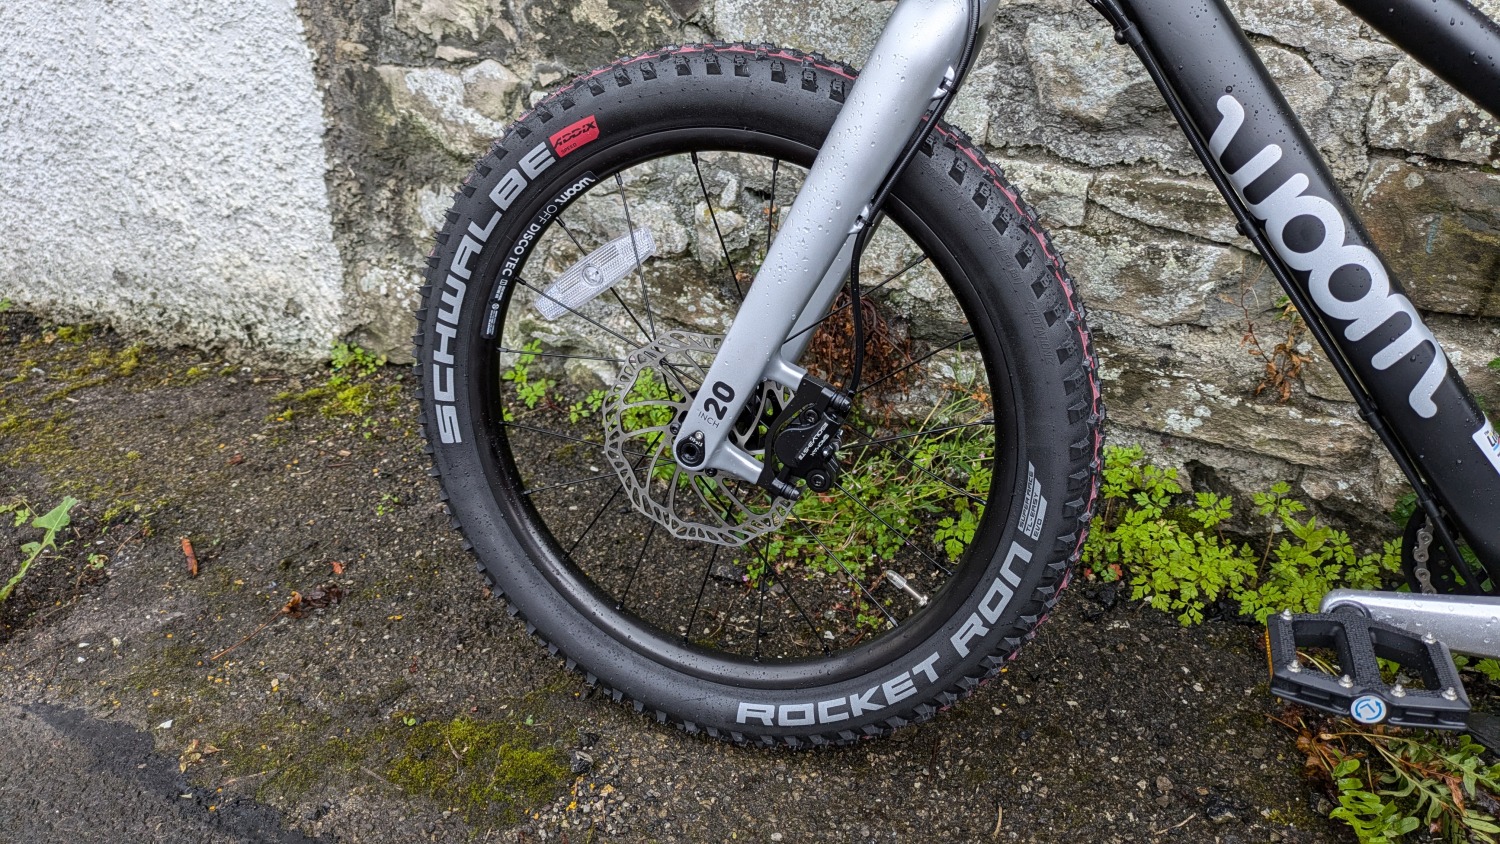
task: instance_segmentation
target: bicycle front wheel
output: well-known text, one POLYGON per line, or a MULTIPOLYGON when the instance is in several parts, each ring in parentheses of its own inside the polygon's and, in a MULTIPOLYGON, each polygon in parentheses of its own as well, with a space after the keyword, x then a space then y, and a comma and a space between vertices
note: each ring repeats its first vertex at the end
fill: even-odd
MULTIPOLYGON (((449 507, 486 575, 537 635, 614 696, 680 725, 729 739, 794 745, 855 740, 929 717, 999 670, 1052 607, 1078 553, 1096 494, 1102 409, 1089 337, 1071 281, 1030 209, 963 135, 942 124, 896 187, 863 263, 863 378, 847 385, 854 355, 851 304, 843 297, 792 342, 809 370, 855 394, 834 476, 794 504, 732 479, 683 472, 670 456, 671 427, 692 399, 771 242, 783 235, 779 225, 855 77, 848 67, 790 51, 741 44, 670 48, 602 68, 547 98, 495 145, 460 191, 430 263, 418 344, 424 424, 449 507)), ((734 424, 733 441, 755 455, 768 448, 769 426, 789 397, 768 382, 734 424)))

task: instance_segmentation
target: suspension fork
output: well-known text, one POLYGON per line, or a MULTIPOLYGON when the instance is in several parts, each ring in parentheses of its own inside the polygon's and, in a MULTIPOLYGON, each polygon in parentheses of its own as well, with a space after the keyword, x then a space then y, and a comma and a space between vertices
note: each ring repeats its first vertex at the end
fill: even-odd
MULTIPOLYGON (((958 82, 958 68, 970 35, 970 0, 900 0, 850 93, 762 265, 674 439, 673 452, 682 467, 697 471, 717 470, 754 483, 761 479, 763 463, 727 439, 745 404, 757 396, 762 382, 770 380, 795 392, 808 374, 797 362, 811 335, 810 329, 833 302, 847 272, 856 237, 871 222, 871 202, 907 146, 923 116, 936 99, 958 82)), ((980 25, 993 19, 1000 0, 982 0, 980 25)))

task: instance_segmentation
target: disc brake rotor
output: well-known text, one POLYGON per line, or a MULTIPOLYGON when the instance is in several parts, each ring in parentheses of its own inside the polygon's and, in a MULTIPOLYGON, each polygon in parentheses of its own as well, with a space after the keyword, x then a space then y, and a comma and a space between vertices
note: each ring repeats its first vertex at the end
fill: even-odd
MULTIPOLYGON (((736 546, 781 527, 793 502, 772 496, 758 486, 721 475, 686 472, 674 461, 671 448, 679 422, 690 408, 696 388, 722 343, 722 337, 681 331, 663 332, 655 341, 630 353, 601 407, 605 438, 604 453, 620 478, 633 507, 679 538, 736 546)), ((737 422, 729 440, 753 453, 763 448, 763 424, 767 410, 785 403, 784 391, 764 388, 755 406, 758 416, 737 422)))

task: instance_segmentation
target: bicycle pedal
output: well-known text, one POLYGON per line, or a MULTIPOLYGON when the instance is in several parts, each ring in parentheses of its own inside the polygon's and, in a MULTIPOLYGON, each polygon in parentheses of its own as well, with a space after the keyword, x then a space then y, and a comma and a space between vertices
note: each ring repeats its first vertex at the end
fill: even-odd
POLYGON ((1363 724, 1386 723, 1403 727, 1464 731, 1469 729, 1470 703, 1447 646, 1431 637, 1420 637, 1386 623, 1374 621, 1357 612, 1294 615, 1286 612, 1268 619, 1267 630, 1272 692, 1279 697, 1320 710, 1350 717, 1363 724), (1339 673, 1333 674, 1298 656, 1298 649, 1320 649, 1330 652, 1339 673), (1396 663, 1413 685, 1387 684, 1381 674, 1379 658, 1396 663))

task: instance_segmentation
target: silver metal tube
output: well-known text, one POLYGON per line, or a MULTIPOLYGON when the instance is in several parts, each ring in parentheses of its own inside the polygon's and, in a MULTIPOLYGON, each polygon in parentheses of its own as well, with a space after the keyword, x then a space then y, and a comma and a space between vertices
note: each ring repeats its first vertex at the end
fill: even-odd
POLYGON ((851 234, 845 241, 829 270, 819 284, 814 294, 791 330, 791 338, 781 349, 781 358, 794 365, 799 361, 816 331, 814 327, 831 307, 843 287, 850 268, 856 236, 851 234))
MULTIPOLYGON (((782 346, 862 218, 874 194, 908 142, 941 85, 959 62, 968 36, 968 0, 900 0, 830 132, 715 359, 675 441, 674 449, 693 438, 705 457, 694 469, 718 469, 749 481, 757 480, 760 463, 725 439, 746 400, 754 396, 762 380, 771 379, 795 389, 803 371, 779 357, 782 346)), ((992 16, 996 2, 985 4, 992 16)))
POLYGON ((1321 612, 1330 613, 1339 608, 1356 608, 1374 620, 1384 622, 1419 636, 1430 634, 1456 652, 1500 659, 1500 597, 1482 597, 1458 595, 1436 595, 1339 589, 1328 592, 1321 602, 1321 612))

